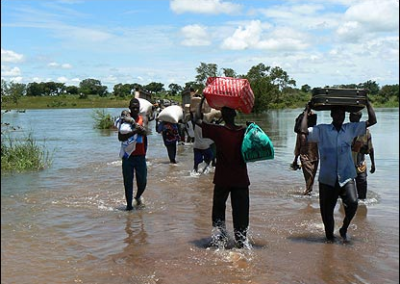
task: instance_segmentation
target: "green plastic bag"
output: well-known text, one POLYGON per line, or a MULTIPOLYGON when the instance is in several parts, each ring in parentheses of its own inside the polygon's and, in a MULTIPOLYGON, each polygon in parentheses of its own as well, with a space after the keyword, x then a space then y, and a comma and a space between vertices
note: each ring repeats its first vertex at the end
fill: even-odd
POLYGON ((252 123, 247 127, 242 144, 242 155, 245 162, 252 162, 264 160, 274 159, 274 148, 272 142, 268 136, 259 126, 254 123, 252 123))

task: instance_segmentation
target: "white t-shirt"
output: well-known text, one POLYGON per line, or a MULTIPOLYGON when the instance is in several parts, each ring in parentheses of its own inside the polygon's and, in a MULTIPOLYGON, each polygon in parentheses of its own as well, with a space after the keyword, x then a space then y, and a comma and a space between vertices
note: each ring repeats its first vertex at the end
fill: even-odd
MULTIPOLYGON (((202 150, 208 149, 214 142, 214 141, 208 138, 203 138, 202 132, 202 128, 200 126, 196 125, 194 127, 194 139, 193 148, 199 149, 202 150)), ((189 122, 189 124, 192 124, 192 122, 189 122)))

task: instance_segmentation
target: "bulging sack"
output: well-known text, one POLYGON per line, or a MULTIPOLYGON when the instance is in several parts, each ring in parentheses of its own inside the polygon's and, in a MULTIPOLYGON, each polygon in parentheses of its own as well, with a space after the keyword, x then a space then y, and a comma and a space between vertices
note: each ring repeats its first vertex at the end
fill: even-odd
POLYGON ((274 150, 273 143, 265 132, 255 123, 251 123, 247 128, 245 134, 242 144, 242 155, 245 162, 252 162, 264 160, 274 159, 274 150))

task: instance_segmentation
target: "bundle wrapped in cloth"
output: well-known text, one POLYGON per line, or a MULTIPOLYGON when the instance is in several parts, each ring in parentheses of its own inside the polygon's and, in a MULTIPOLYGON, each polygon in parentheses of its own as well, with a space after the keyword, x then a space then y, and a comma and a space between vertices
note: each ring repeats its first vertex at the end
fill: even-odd
POLYGON ((204 88, 203 93, 207 100, 210 107, 219 110, 223 107, 228 107, 242 112, 246 114, 250 114, 254 105, 254 94, 247 79, 243 79, 227 77, 209 77, 207 80, 205 90, 204 88))

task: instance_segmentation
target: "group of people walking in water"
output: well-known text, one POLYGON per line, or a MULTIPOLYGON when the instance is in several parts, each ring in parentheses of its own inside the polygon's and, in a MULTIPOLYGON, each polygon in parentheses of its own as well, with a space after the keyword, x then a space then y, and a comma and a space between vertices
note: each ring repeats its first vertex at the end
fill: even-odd
MULTIPOLYGON (((357 210, 359 200, 365 199, 367 191, 367 173, 365 155, 370 155, 371 163, 370 173, 375 172, 374 152, 370 133, 367 128, 378 122, 372 105, 367 101, 368 120, 360 121, 362 112, 350 113, 348 123, 344 123, 346 112, 345 107, 332 107, 330 111, 332 122, 328 124, 317 124, 316 114, 312 112, 309 103, 305 108, 297 138, 294 153, 295 157, 291 165, 293 169, 302 168, 306 185, 303 194, 311 196, 318 166, 319 196, 320 212, 324 226, 326 241, 333 242, 336 238, 334 234, 334 209, 340 196, 344 205, 345 215, 339 234, 343 242, 348 242, 348 228, 357 210), (301 166, 297 165, 300 157, 301 166)), ((195 135, 194 142, 194 169, 197 173, 199 164, 204 161, 207 168, 215 158, 214 186, 211 218, 213 231, 217 232, 212 239, 214 245, 226 246, 228 242, 228 234, 225 221, 226 205, 229 195, 231 199, 235 246, 239 248, 250 246, 247 236, 249 225, 249 213, 250 209, 249 192, 250 181, 246 164, 242 158, 241 147, 247 126, 235 125, 236 110, 226 107, 221 108, 221 118, 218 124, 205 120, 202 110, 205 98, 201 96, 201 100, 196 109, 190 115, 195 135)), ((139 112, 141 103, 136 97, 129 102, 129 115, 120 116, 116 125, 121 129, 124 123, 130 123, 130 131, 118 131, 118 139, 121 143, 122 172, 126 202, 126 211, 142 204, 142 198, 147 182, 146 152, 147 148, 147 126, 139 112), (136 177, 137 190, 134 196, 134 177, 136 177)), ((176 145, 180 138, 178 125, 156 120, 156 131, 162 134, 170 162, 176 163, 176 145)))

